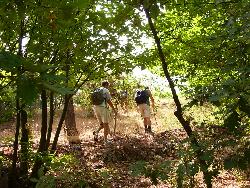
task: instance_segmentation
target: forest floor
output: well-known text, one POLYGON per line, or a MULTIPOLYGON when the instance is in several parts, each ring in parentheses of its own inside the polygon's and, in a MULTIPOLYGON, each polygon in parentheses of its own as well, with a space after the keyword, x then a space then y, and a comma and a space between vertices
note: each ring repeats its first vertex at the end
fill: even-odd
MULTIPOLYGON (((80 134, 81 144, 70 145, 67 140, 66 133, 63 129, 58 142, 57 155, 68 154, 73 155, 78 161, 75 165, 71 164, 70 167, 60 167, 57 171, 51 172, 53 176, 59 177, 57 183, 57 187, 73 187, 73 182, 77 188, 84 184, 84 181, 88 183, 89 187, 106 187, 139 188, 143 187, 156 188, 161 188, 176 187, 176 174, 172 172, 161 172, 169 175, 168 180, 158 182, 157 186, 153 184, 152 179, 143 175, 135 176, 131 173, 132 165, 139 161, 144 161, 149 165, 155 168, 165 161, 170 161, 178 163, 179 158, 178 155, 179 145, 187 136, 184 130, 181 128, 173 114, 174 110, 174 105, 172 101, 159 104, 157 112, 152 118, 152 125, 154 134, 145 134, 141 117, 135 110, 129 110, 127 114, 120 110, 117 118, 116 129, 116 135, 112 138, 112 142, 108 145, 103 145, 103 131, 100 132, 98 142, 94 142, 93 137, 93 131, 97 128, 98 124, 94 117, 89 117, 82 108, 75 108, 76 120, 77 128, 80 134), (80 184, 78 180, 83 180, 80 184)), ((221 171, 217 177, 213 181, 213 187, 220 188, 245 188, 250 187, 250 179, 244 178, 238 172, 230 171, 221 171)), ((5 145, 13 139, 15 128, 14 122, 13 124, 0 125, 0 151, 6 155, 11 152, 10 147, 5 145)), ((38 116, 30 120, 31 123, 33 139, 33 147, 36 148, 39 141, 40 123, 40 117, 38 116)), ((206 187, 203 181, 201 172, 197 174, 194 179, 195 187, 206 187)), ((110 123, 111 132, 114 128, 114 120, 110 123)))

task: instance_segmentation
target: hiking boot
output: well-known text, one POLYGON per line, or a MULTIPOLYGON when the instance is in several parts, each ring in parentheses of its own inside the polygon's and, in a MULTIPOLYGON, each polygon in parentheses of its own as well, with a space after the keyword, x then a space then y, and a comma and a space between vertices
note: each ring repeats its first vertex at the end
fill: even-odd
POLYGON ((153 134, 151 127, 148 127, 145 131, 145 133, 152 134, 153 134))
POLYGON ((94 137, 94 141, 97 142, 98 140, 98 133, 94 131, 93 133, 94 137))

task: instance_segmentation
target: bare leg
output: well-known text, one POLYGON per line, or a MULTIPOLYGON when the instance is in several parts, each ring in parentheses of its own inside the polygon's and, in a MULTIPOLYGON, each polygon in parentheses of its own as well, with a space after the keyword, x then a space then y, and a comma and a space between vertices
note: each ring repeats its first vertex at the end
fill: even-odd
POLYGON ((104 131, 104 142, 108 141, 107 140, 107 137, 109 133, 110 135, 110 131, 108 123, 103 123, 104 131))
POLYGON ((144 118, 143 121, 145 129, 145 133, 147 130, 147 118, 144 118))
POLYGON ((144 123, 145 131, 147 132, 151 132, 151 122, 150 117, 145 117, 144 119, 144 123))

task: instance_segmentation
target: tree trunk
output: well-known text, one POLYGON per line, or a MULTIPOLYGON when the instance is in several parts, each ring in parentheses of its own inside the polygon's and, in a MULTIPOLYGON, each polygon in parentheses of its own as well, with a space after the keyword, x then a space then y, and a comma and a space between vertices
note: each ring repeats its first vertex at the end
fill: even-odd
POLYGON ((50 99, 49 97, 50 105, 49 120, 49 122, 47 134, 46 149, 48 149, 49 148, 51 136, 53 123, 55 111, 54 106, 54 94, 51 90, 50 95, 50 99))
MULTIPOLYGON (((73 97, 70 97, 68 102, 68 106, 66 115, 65 120, 65 127, 67 135, 67 140, 68 138, 69 143, 80 143, 79 134, 76 127, 75 114, 74 110, 73 97)), ((70 79, 70 67, 71 59, 70 61, 71 56, 70 54, 70 50, 68 50, 67 53, 67 59, 65 69, 65 74, 67 79, 66 80, 66 84, 67 86, 70 79)))
POLYGON ((20 101, 18 97, 16 100, 16 112, 17 110, 16 117, 16 123, 15 138, 13 146, 12 166, 9 174, 8 181, 8 187, 16 187, 17 185, 17 166, 18 155, 17 157, 18 149, 18 142, 20 126, 21 125, 20 120, 20 101))
POLYGON ((45 90, 42 90, 41 94, 42 108, 42 119, 41 134, 40 139, 38 152, 42 152, 46 151, 46 143, 47 127, 48 126, 47 123, 47 95, 45 90))
POLYGON ((61 129, 62 129, 63 123, 64 122, 67 110, 70 98, 73 96, 69 95, 65 95, 64 103, 64 107, 59 121, 55 135, 52 145, 50 152, 53 153, 54 153, 54 152, 56 149, 57 144, 61 129))
POLYGON ((79 134, 79 133, 76 127, 75 115, 73 99, 71 96, 71 99, 69 101, 68 107, 65 119, 65 123, 67 135, 67 140, 68 138, 69 143, 80 143, 79 134))
POLYGON ((28 148, 29 150, 29 130, 27 126, 27 113, 25 110, 21 110, 21 138, 20 143, 21 147, 20 152, 20 169, 21 185, 22 187, 26 187, 25 185, 27 182, 29 165, 28 161, 29 157, 28 148))
MULTIPOLYGON (((38 151, 36 151, 42 155, 45 155, 46 149, 46 143, 47 125, 47 100, 46 91, 44 90, 42 90, 41 94, 42 112, 42 118, 41 133, 39 145, 38 151)), ((37 158, 37 159, 34 164, 31 175, 32 178, 37 178, 38 176, 38 171, 41 167, 43 163, 41 159, 42 158, 37 158)))
POLYGON ((198 148, 195 152, 201 166, 204 176, 204 180, 207 185, 208 188, 212 188, 212 183, 211 178, 212 178, 211 174, 208 169, 208 166, 205 161, 201 158, 204 153, 201 149, 197 140, 194 135, 189 121, 186 121, 183 115, 182 108, 181 104, 178 98, 178 96, 174 87, 174 83, 171 78, 169 73, 167 64, 164 56, 159 37, 158 37, 156 29, 150 16, 149 10, 147 7, 143 6, 149 25, 156 43, 158 49, 159 57, 162 63, 162 67, 165 75, 169 83, 170 88, 173 96, 174 101, 176 105, 177 109, 174 114, 176 116, 183 127, 187 134, 190 138, 193 145, 198 148))
MULTIPOLYGON (((12 165, 9 176, 8 181, 8 186, 11 187, 16 187, 17 185, 18 176, 17 169, 18 153, 18 144, 19 132, 21 124, 21 116, 20 109, 21 111, 20 99, 16 92, 16 122, 15 139, 13 145, 13 150, 12 165)), ((22 43, 25 33, 24 17, 22 17, 20 23, 20 31, 18 41, 18 50, 17 54, 19 57, 23 57, 22 50, 22 43)), ((18 71, 19 71, 17 75, 19 78, 22 67, 18 67, 18 71)), ((18 7, 19 9, 19 5, 18 3, 18 7)))

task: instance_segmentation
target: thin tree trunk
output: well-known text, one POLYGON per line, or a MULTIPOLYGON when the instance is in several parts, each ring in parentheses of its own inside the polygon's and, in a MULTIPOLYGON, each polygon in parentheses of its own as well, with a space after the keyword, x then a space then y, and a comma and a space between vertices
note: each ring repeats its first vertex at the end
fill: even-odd
MULTIPOLYGON (((43 89, 41 93, 42 111, 42 118, 41 133, 39 145, 38 151, 37 152, 42 155, 44 155, 46 150, 46 142, 47 124, 47 100, 46 91, 44 90, 43 89)), ((38 177, 38 171, 41 167, 43 163, 41 159, 42 158, 38 158, 35 162, 32 170, 31 177, 36 178, 38 177)))
POLYGON ((47 136, 46 149, 48 149, 49 148, 51 136, 53 123, 55 111, 54 106, 54 94, 51 90, 50 95, 50 106, 49 119, 49 123, 48 127, 47 136))
POLYGON ((8 179, 8 187, 16 187, 17 185, 17 166, 18 155, 17 157, 18 149, 18 142, 20 126, 21 125, 20 120, 20 109, 19 98, 17 98, 16 101, 16 123, 15 138, 13 146, 13 150, 12 162, 12 166, 8 179))
MULTIPOLYGON (((18 176, 17 175, 17 168, 18 152, 18 141, 21 122, 20 122, 21 120, 20 115, 21 117, 20 111, 21 109, 20 104, 20 100, 17 94, 16 95, 16 122, 15 139, 13 145, 13 152, 12 165, 8 180, 8 186, 11 187, 16 187, 17 185, 18 176)), ((22 41, 25 33, 24 28, 24 18, 21 18, 20 25, 20 31, 18 41, 18 50, 17 54, 19 57, 23 57, 22 48, 22 41)), ((19 67, 18 70, 19 71, 17 76, 18 78, 22 68, 23 67, 19 67)), ((17 5, 19 5, 18 3, 17 5)), ((18 7, 19 9, 19 6, 18 7)))
POLYGON ((27 125, 27 113, 25 110, 21 110, 21 122, 22 136, 20 142, 21 147, 20 152, 21 153, 20 160, 20 176, 22 181, 21 184, 22 187, 26 187, 25 185, 27 182, 28 175, 29 163, 28 164, 29 155, 28 151, 29 145, 29 131, 27 125))
POLYGON ((42 152, 46 151, 46 142, 47 126, 48 126, 47 123, 47 95, 45 90, 42 90, 41 94, 42 108, 42 117, 41 134, 39 146, 38 152, 42 152))
POLYGON ((59 122, 57 128, 55 135, 54 140, 52 144, 51 151, 49 152, 53 153, 55 152, 57 144, 61 129, 62 129, 63 123, 65 119, 67 111, 69 101, 72 96, 73 95, 65 95, 64 106, 59 122))
POLYGON ((200 163, 202 171, 203 171, 204 175, 204 179, 206 183, 208 188, 212 188, 211 177, 212 179, 211 173, 209 173, 208 169, 208 165, 205 163, 207 162, 200 158, 203 154, 203 152, 201 149, 197 140, 194 135, 189 121, 186 121, 183 115, 182 108, 181 104, 178 98, 178 96, 174 87, 174 83, 171 78, 169 73, 167 64, 164 56, 159 37, 158 37, 156 29, 150 16, 149 9, 145 7, 143 7, 151 30, 156 43, 158 49, 159 57, 162 63, 162 67, 165 75, 169 83, 173 98, 176 105, 177 109, 174 114, 176 116, 190 138, 192 144, 193 144, 200 149, 196 150, 196 155, 200 163))
POLYGON ((80 143, 79 134, 79 133, 76 127, 75 114, 73 100, 72 96, 69 101, 68 107, 65 119, 65 123, 67 135, 67 140, 68 138, 69 143, 80 143))

